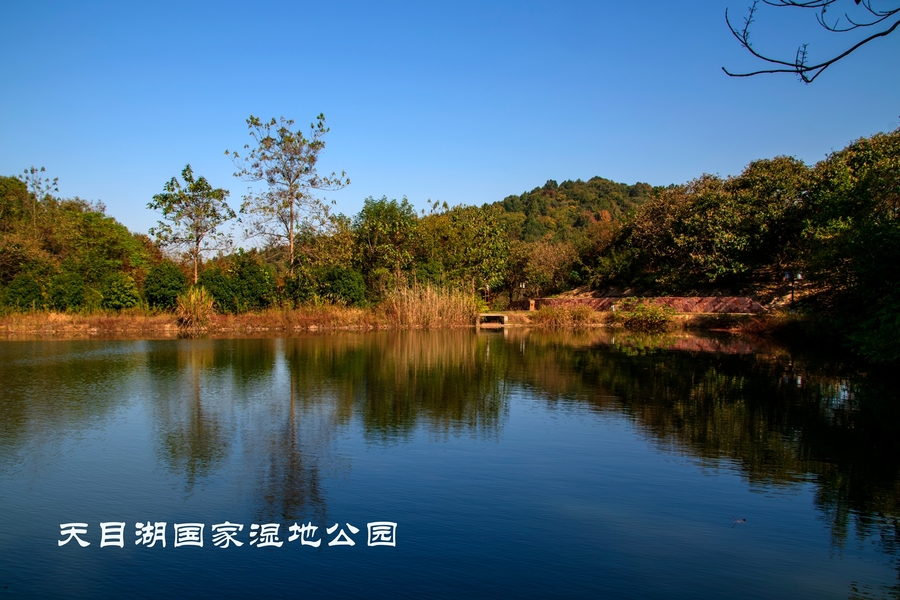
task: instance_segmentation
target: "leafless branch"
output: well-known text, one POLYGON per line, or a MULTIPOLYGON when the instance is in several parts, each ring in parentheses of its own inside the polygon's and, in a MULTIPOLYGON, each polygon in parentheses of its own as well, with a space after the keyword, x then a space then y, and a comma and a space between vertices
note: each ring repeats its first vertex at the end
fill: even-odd
POLYGON ((881 27, 881 30, 868 36, 854 44, 844 51, 824 61, 812 65, 808 63, 807 44, 800 44, 793 61, 781 60, 762 54, 752 47, 750 36, 750 31, 759 7, 760 0, 754 0, 740 30, 733 24, 726 9, 725 18, 730 31, 742 46, 755 57, 778 67, 743 73, 734 73, 723 67, 725 73, 733 77, 748 77, 762 74, 777 73, 795 73, 804 83, 811 83, 828 67, 841 60, 861 47, 878 38, 887 36, 900 26, 900 5, 893 8, 877 8, 872 5, 873 0, 853 0, 865 18, 851 17, 847 12, 830 23, 826 16, 829 8, 836 4, 839 0, 761 0, 766 5, 782 8, 788 7, 815 10, 817 21, 822 28, 834 33, 845 33, 860 29, 881 27))

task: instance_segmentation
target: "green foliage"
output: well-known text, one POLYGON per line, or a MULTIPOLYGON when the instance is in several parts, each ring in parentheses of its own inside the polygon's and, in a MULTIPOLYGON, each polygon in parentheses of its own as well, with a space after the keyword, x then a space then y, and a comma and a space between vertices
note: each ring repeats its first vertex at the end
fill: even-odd
POLYGON ((303 304, 312 300, 316 297, 318 290, 316 279, 307 269, 296 269, 293 273, 285 277, 284 285, 285 297, 295 305, 303 304))
POLYGON ((199 276, 199 282, 209 293, 213 299, 216 310, 225 313, 238 313, 259 310, 269 307, 276 300, 276 288, 272 268, 264 264, 256 251, 248 252, 240 251, 231 257, 226 272, 217 267, 206 268, 199 276))
POLYGON ((231 279, 220 267, 208 267, 201 272, 198 279, 198 285, 204 288, 212 298, 214 303, 214 307, 218 312, 225 313, 233 313, 237 312, 237 304, 234 291, 231 284, 231 279))
POLYGON ((810 172, 802 162, 786 157, 752 162, 741 175, 724 180, 713 175, 705 175, 684 185, 656 191, 653 197, 627 218, 622 229, 615 233, 595 260, 593 271, 594 286, 650 281, 657 291, 681 293, 712 284, 731 286, 762 273, 773 278, 783 265, 796 263, 801 252, 801 231, 809 208, 807 202, 810 172))
POLYGON ((322 267, 317 274, 319 295, 334 302, 343 304, 361 306, 365 304, 366 287, 362 274, 354 270, 338 266, 322 267))
POLYGON ((524 295, 533 297, 556 293, 576 286, 579 279, 579 256, 573 244, 569 242, 553 242, 548 239, 536 242, 511 241, 506 279, 511 289, 524 291, 524 295))
POLYGON ((143 270, 150 266, 152 251, 145 243, 146 236, 134 236, 123 226, 104 214, 104 207, 99 203, 91 203, 78 198, 62 199, 54 197, 50 192, 55 191, 55 184, 47 179, 42 179, 38 168, 27 171, 23 182, 14 178, 0 178, 0 283, 9 283, 17 274, 26 273, 44 281, 63 271, 79 274, 86 285, 98 287, 114 272, 122 272, 140 278, 143 270))
POLYGON ((232 258, 231 286, 237 302, 236 308, 238 312, 260 310, 268 307, 274 302, 276 293, 274 277, 271 267, 264 264, 256 252, 246 253, 240 252, 232 258))
POLYGON ((823 288, 814 300, 816 308, 830 317, 838 328, 846 333, 854 348, 875 361, 890 362, 900 359, 895 340, 900 339, 900 325, 896 318, 900 300, 897 291, 900 286, 900 152, 900 130, 859 140, 815 166, 810 194, 812 208, 803 237, 809 245, 806 276, 809 283, 823 288))
POLYGON ((548 234, 553 241, 578 243, 587 227, 604 219, 620 219, 648 199, 653 189, 648 183, 629 185, 614 182, 600 177, 594 177, 587 181, 565 181, 560 184, 550 179, 542 186, 521 194, 509 196, 499 203, 505 213, 503 217, 511 239, 535 242, 543 240, 548 234))
POLYGON ((228 236, 218 231, 219 227, 236 216, 225 200, 230 192, 220 188, 214 189, 204 177, 195 178, 189 163, 182 171, 183 185, 174 177, 165 184, 163 193, 155 195, 147 206, 151 209, 161 211, 163 218, 156 227, 150 229, 150 234, 155 236, 160 246, 179 247, 185 248, 193 265, 193 281, 197 282, 198 268, 202 253, 216 249, 219 245, 227 240, 228 236))
POLYGON ((41 287, 35 279, 29 275, 25 274, 19 274, 10 283, 5 292, 4 299, 4 304, 18 310, 41 310, 44 305, 43 295, 41 287))
POLYGON ((107 279, 102 290, 102 299, 101 306, 106 309, 119 310, 136 307, 140 304, 141 300, 138 288, 133 278, 123 273, 112 273, 107 279))
POLYGON ((187 291, 188 285, 187 278, 180 268, 170 261, 164 261, 151 268, 146 277, 144 284, 144 294, 149 306, 168 310, 175 309, 177 297, 187 291))
POLYGON ((25 182, 15 177, 0 176, 0 232, 6 232, 13 231, 20 222, 24 219, 29 201, 28 189, 25 182))
POLYGON ((616 325, 621 325, 630 330, 647 331, 661 331, 667 329, 670 325, 676 312, 673 308, 656 304, 651 300, 639 298, 625 298, 615 306, 615 310, 611 314, 610 323, 616 325))
POLYGON ((70 271, 64 271, 50 279, 49 294, 49 307, 59 311, 67 311, 76 310, 82 307, 85 302, 85 286, 84 281, 79 273, 70 271))
POLYGON ((405 197, 399 203, 396 199, 388 200, 385 196, 377 200, 369 196, 365 199, 363 208, 353 221, 353 232, 356 251, 356 260, 363 274, 367 275, 379 269, 384 269, 392 273, 397 274, 408 269, 413 259, 411 244, 417 228, 417 217, 414 209, 405 197))
POLYGON ((499 289, 503 284, 507 271, 507 262, 509 254, 509 239, 504 228, 501 208, 497 206, 474 207, 470 206, 438 207, 436 202, 431 213, 421 219, 417 232, 416 256, 420 263, 430 263, 431 277, 435 278, 439 264, 443 283, 463 287, 473 292, 489 286, 493 289, 499 289))

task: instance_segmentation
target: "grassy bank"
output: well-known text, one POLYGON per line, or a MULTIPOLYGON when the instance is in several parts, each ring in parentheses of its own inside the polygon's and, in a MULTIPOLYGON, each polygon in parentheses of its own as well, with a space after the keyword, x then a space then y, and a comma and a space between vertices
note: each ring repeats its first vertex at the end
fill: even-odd
MULTIPOLYGON (((202 327, 180 327, 178 313, 134 309, 85 313, 67 313, 40 311, 0 314, 0 336, 94 337, 122 335, 126 336, 175 337, 191 334, 287 333, 309 331, 390 329, 446 329, 474 327, 478 312, 474 299, 465 295, 424 287, 393 292, 379 304, 365 308, 350 307, 326 303, 312 303, 292 309, 273 308, 261 311, 236 314, 210 314, 202 327)), ((671 330, 713 330, 776 337, 782 339, 795 337, 808 328, 804 318, 793 314, 777 315, 734 315, 680 314, 673 317, 667 328, 671 330)), ((569 308, 543 308, 537 311, 516 311, 508 313, 510 325, 558 330, 568 330, 616 325, 610 313, 598 312, 585 307, 569 308)))
POLYGON ((290 309, 276 308, 237 314, 217 314, 211 311, 179 309, 175 312, 164 312, 138 308, 115 311, 102 311, 69 313, 48 311, 12 312, 0 316, 0 335, 78 337, 110 335, 152 335, 156 337, 174 337, 187 334, 253 333, 262 332, 284 333, 307 331, 352 329, 359 330, 382 329, 439 329, 473 327, 479 310, 474 298, 463 293, 426 286, 414 286, 390 293, 380 304, 363 308, 320 302, 314 302, 290 309))

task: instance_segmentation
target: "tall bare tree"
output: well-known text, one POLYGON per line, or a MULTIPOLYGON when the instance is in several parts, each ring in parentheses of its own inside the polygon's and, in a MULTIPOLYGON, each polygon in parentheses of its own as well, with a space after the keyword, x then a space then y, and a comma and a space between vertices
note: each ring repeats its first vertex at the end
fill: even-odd
POLYGON ((325 146, 324 136, 329 132, 323 114, 319 114, 316 123, 311 124, 308 138, 300 129, 293 131, 294 121, 283 117, 264 122, 252 115, 246 120, 253 143, 243 146, 247 152, 243 155, 226 150, 225 154, 231 157, 238 170, 234 176, 246 181, 267 183, 267 189, 261 192, 249 190, 245 197, 240 212, 246 216, 245 225, 247 236, 264 236, 271 243, 287 244, 289 271, 293 274, 295 263, 295 236, 303 229, 327 221, 328 214, 327 205, 313 194, 313 190, 338 190, 350 184, 343 170, 340 175, 320 176, 317 170, 318 157, 325 146))
POLYGON ((39 209, 39 205, 46 199, 51 197, 51 192, 58 192, 58 178, 54 178, 52 181, 47 177, 42 177, 45 170, 43 166, 39 169, 33 166, 29 168, 18 178, 28 186, 31 203, 33 236, 36 241, 38 237, 37 230, 37 214, 39 209))

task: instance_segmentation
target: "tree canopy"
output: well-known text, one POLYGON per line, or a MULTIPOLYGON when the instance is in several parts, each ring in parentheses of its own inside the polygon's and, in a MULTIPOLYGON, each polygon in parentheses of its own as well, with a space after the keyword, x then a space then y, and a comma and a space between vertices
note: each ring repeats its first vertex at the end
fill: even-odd
POLYGON ((196 285, 198 278, 198 269, 202 253, 219 248, 230 236, 220 231, 219 227, 236 216, 226 202, 229 191, 219 188, 213 188, 204 176, 195 179, 189 163, 182 171, 183 185, 174 177, 165 184, 163 193, 157 194, 147 206, 162 213, 163 219, 150 232, 161 246, 178 247, 186 248, 193 267, 193 281, 196 285))

